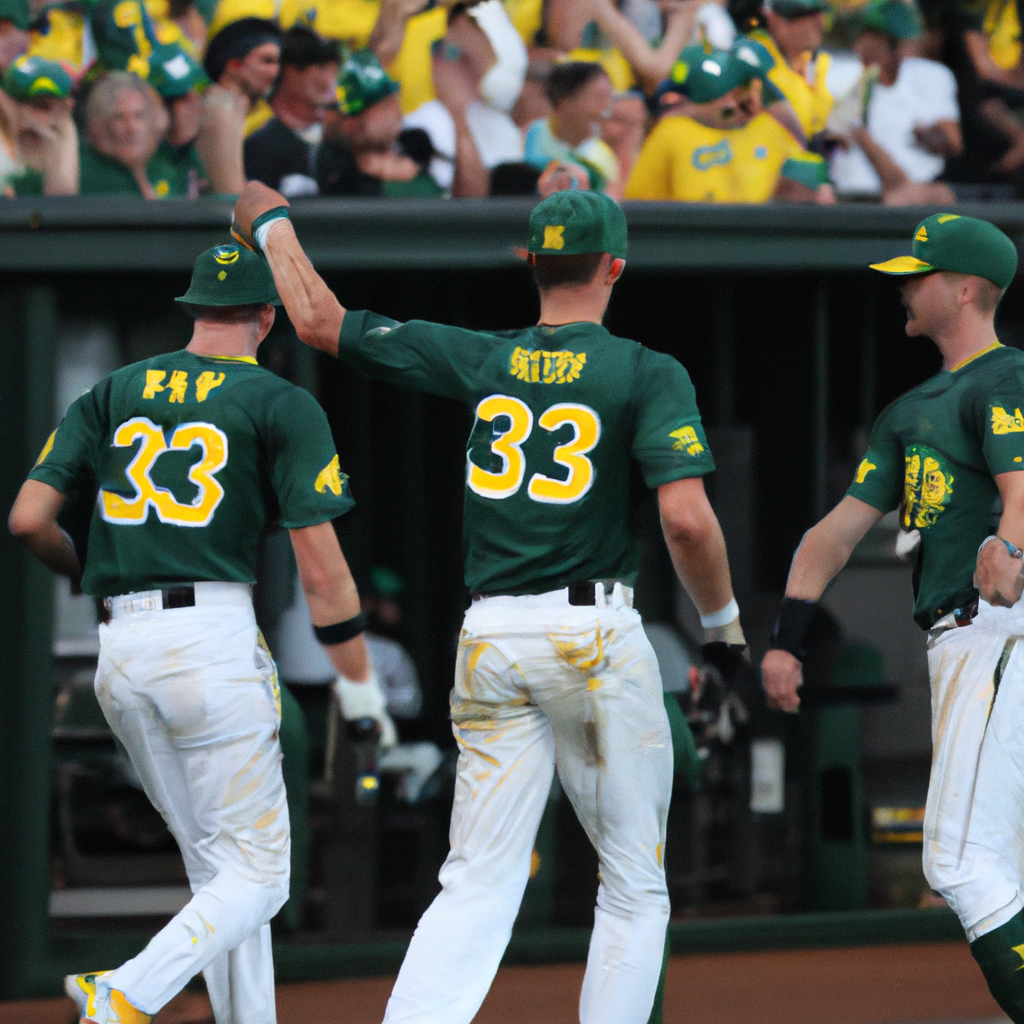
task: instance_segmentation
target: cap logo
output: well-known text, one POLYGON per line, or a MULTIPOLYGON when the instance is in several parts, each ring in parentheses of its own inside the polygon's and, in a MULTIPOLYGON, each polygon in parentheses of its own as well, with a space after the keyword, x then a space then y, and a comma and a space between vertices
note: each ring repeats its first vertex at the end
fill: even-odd
POLYGON ((240 251, 239 249, 227 246, 221 246, 214 250, 214 258, 217 263, 223 265, 230 265, 234 263, 239 259, 240 251))
POLYGON ((563 249, 565 244, 564 233, 565 228, 564 225, 545 225, 544 230, 544 236, 542 248, 549 249, 559 250, 563 249))
POLYGON ((47 92, 59 94, 60 90, 54 81, 48 77, 43 76, 33 82, 29 90, 31 95, 47 92))
POLYGON ((689 65, 683 61, 677 61, 674 65, 671 72, 671 79, 676 83, 681 84, 685 82, 689 71, 689 65))
POLYGON ((181 80, 188 76, 190 69, 190 65, 187 59, 183 54, 179 53, 172 59, 166 62, 163 66, 166 73, 171 77, 177 80, 181 80))
POLYGON ((926 228, 923 224, 918 231, 915 236, 915 241, 924 242, 928 242, 928 237, 926 228))
POLYGON ((707 73, 715 76, 720 77, 722 73, 722 69, 719 63, 710 59, 705 59, 701 65, 702 70, 707 73))
POLYGON ((223 281, 227 278, 227 273, 223 270, 218 273, 218 280, 223 281))
POLYGON ((747 46, 741 46, 735 52, 736 57, 754 68, 760 68, 760 62, 757 56, 751 48, 747 46))
POLYGON ((940 215, 937 219, 938 224, 943 224, 956 219, 960 219, 960 215, 950 214, 940 215))

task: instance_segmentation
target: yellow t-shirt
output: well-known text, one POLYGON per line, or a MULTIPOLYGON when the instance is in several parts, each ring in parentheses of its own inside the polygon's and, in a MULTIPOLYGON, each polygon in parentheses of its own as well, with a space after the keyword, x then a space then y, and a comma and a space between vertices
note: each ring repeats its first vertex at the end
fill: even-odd
POLYGON ((366 47, 380 11, 380 0, 330 0, 329 4, 313 0, 281 0, 278 16, 282 28, 286 30, 297 24, 309 24, 321 37, 342 41, 352 49, 360 49, 366 47))
POLYGON ((807 76, 792 70, 768 32, 762 29, 755 29, 749 36, 764 46, 776 61, 768 76, 790 103, 808 139, 822 131, 835 100, 827 89, 826 80, 831 58, 821 51, 809 66, 807 76))
POLYGON ((399 99, 403 113, 408 113, 436 97, 433 84, 431 48, 435 41, 443 38, 447 31, 447 8, 437 7, 410 18, 406 25, 402 49, 386 72, 401 85, 399 99))
POLYGON ((247 115, 244 128, 244 135, 247 137, 264 126, 269 121, 274 117, 274 113, 268 102, 264 99, 259 99, 247 115))
POLYGON ((543 0, 505 0, 505 8, 518 33, 527 46, 533 45, 539 32, 543 25, 543 0))
POLYGON ((797 141, 770 115, 761 113, 742 128, 727 130, 710 128, 686 116, 666 116, 657 124, 644 144, 625 188, 625 199, 731 203, 765 203, 772 197, 786 159, 800 156, 804 151, 797 141))
POLYGON ((57 7, 51 7, 45 11, 45 18, 48 24, 48 30, 43 34, 35 28, 31 33, 27 54, 44 59, 63 62, 75 68, 81 68, 83 60, 83 45, 84 17, 81 12, 57 7))
POLYGON ((1020 65, 1022 49, 1020 20, 1015 0, 991 0, 984 9, 983 30, 988 38, 990 56, 999 67, 1009 71, 1020 65))
POLYGON ((244 18, 252 17, 273 21, 277 20, 277 7, 276 0, 219 0, 208 28, 207 38, 210 39, 227 25, 244 18))

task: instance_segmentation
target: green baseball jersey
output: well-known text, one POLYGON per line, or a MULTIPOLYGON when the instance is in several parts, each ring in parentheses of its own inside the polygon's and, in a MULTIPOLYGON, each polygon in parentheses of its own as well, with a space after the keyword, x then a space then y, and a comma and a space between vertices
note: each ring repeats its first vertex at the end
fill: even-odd
POLYGON ((1000 495, 994 475, 1024 469, 1024 353, 997 343, 952 370, 944 370, 899 398, 880 415, 872 429, 869 448, 847 493, 884 512, 899 507, 901 528, 920 530, 921 540, 914 577, 916 622, 925 630, 950 611, 972 601, 977 594, 972 582, 978 546, 992 530, 993 512, 1000 495))
POLYGON ((687 372, 676 360, 610 334, 604 327, 588 322, 504 332, 480 332, 417 321, 404 324, 367 312, 347 312, 339 339, 339 357, 368 374, 411 388, 466 402, 475 416, 467 450, 463 535, 466 583, 472 592, 487 594, 536 594, 586 580, 619 579, 632 583, 638 568, 637 540, 632 521, 641 481, 649 487, 710 472, 714 467, 687 372))
POLYGON ((105 379, 76 401, 47 443, 29 476, 70 495, 90 478, 97 496, 89 527, 83 591, 107 596, 195 581, 254 582, 258 534, 269 518, 288 529, 323 523, 346 512, 353 504, 324 412, 309 393, 262 368, 251 358, 204 357, 183 350, 126 366, 105 379))

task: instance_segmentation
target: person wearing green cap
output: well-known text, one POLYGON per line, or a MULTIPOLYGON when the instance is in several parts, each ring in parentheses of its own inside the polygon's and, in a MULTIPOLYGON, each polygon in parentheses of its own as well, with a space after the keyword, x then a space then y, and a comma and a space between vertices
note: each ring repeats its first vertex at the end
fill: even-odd
POLYGON ((602 192, 558 191, 533 208, 529 221, 529 260, 541 302, 536 326, 500 332, 473 330, 344 310, 304 256, 282 195, 249 181, 234 208, 233 233, 266 254, 289 317, 302 341, 378 378, 463 402, 474 417, 467 443, 463 525, 466 585, 473 598, 461 634, 450 712, 460 753, 451 828, 452 850, 440 872, 441 892, 419 922, 385 1013, 388 1024, 470 1024, 483 1001, 510 937, 530 871, 534 841, 557 765, 560 781, 598 853, 602 878, 579 1010, 582 1024, 646 1024, 654 1002, 670 910, 662 859, 673 768, 670 733, 656 660, 631 601, 639 554, 633 515, 643 485, 656 491, 664 532, 678 575, 700 611, 708 643, 705 655, 736 666, 745 646, 721 531, 701 481, 714 467, 689 376, 677 360, 611 334, 601 325, 611 293, 625 266, 628 228, 621 207, 602 192))
POLYGON ((57 62, 29 56, 20 56, 6 69, 0 82, 0 110, 5 116, 7 131, 0 130, 0 187, 5 195, 75 195, 79 189, 78 135, 73 120, 72 79, 66 69, 57 62))
POLYGON ((101 629, 96 691, 108 723, 129 753, 142 784, 179 844, 193 891, 192 899, 138 955, 116 969, 69 975, 64 988, 91 1024, 146 1024, 195 975, 202 970, 218 1024, 274 1022, 273 969, 269 921, 289 895, 289 825, 279 739, 281 704, 275 665, 256 626, 251 597, 259 532, 271 518, 288 530, 317 636, 362 702, 360 715, 379 716, 384 699, 367 659, 359 598, 331 522, 353 506, 325 414, 308 392, 258 366, 256 356, 280 302, 266 260, 233 241, 199 255, 188 290, 177 300, 195 321, 187 348, 123 367, 77 400, 47 442, 10 512, 9 527, 35 557, 105 603, 109 620, 101 629), (86 551, 79 551, 56 523, 66 494, 81 486, 95 495, 86 551))
POLYGON ((886 513, 898 508, 905 549, 916 550, 914 619, 927 632, 933 715, 933 756, 924 826, 924 872, 930 886, 942 894, 958 916, 994 998, 1015 1024, 1024 1023, 1024 972, 1020 971, 1024 938, 1024 889, 1019 851, 1024 835, 1024 760, 1020 724, 1024 708, 1024 651, 1018 641, 1024 631, 1024 415, 1024 353, 999 343, 993 321, 999 299, 1015 277, 1019 259, 1013 242, 990 222, 941 212, 925 219, 915 230, 912 252, 871 266, 898 279, 907 316, 906 334, 932 338, 943 358, 940 372, 893 402, 875 421, 866 453, 843 500, 805 536, 794 557, 781 612, 762 669, 769 704, 791 712, 797 710, 807 629, 816 601, 870 528, 886 513), (997 504, 1002 509, 994 531, 992 512, 997 504))
POLYGON ((887 205, 948 204, 956 201, 948 186, 936 180, 944 170, 945 160, 958 154, 962 148, 956 81, 950 69, 936 61, 903 54, 905 41, 921 36, 920 19, 915 5, 907 0, 873 0, 855 15, 856 35, 852 45, 863 69, 830 115, 828 125, 830 135, 839 137, 843 144, 830 158, 830 169, 838 192, 846 197, 881 198, 887 205))
MULTIPOLYGON (((737 51, 717 51, 694 45, 684 50, 668 82, 664 83, 657 95, 666 112, 645 141, 625 189, 626 199, 698 202, 764 203, 788 189, 784 197, 824 203, 834 200, 823 160, 805 151, 788 130, 761 108, 762 75, 737 51)), ((749 48, 751 44, 740 41, 740 47, 749 48)))

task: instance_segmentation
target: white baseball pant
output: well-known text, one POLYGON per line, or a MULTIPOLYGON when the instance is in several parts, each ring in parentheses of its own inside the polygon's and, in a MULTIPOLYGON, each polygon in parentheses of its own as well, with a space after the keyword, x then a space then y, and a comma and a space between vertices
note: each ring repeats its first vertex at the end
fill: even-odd
POLYGON ((460 753, 450 835, 451 851, 440 873, 442 890, 420 920, 387 1007, 384 1024, 469 1024, 482 1004, 507 945, 529 875, 535 837, 555 770, 600 859, 600 885, 580 1008, 582 1024, 645 1024, 653 1006, 670 910, 663 865, 666 820, 672 785, 672 749, 657 660, 621 585, 603 607, 570 607, 565 591, 526 597, 490 597, 476 600, 465 615, 450 709, 460 753))
POLYGON ((1021 889, 1024 870, 1024 609, 1020 603, 1012 609, 996 608, 982 601, 972 625, 932 632, 928 656, 932 689, 933 757, 924 828, 924 872, 929 883, 957 913, 970 942, 1009 921, 1024 905, 1021 889))
POLYGON ((112 621, 100 629, 101 646, 95 690, 108 722, 125 747, 149 797, 166 822, 182 853, 194 897, 151 941, 140 954, 98 981, 99 1004, 104 1005, 103 990, 118 989, 139 1009, 154 1015, 197 973, 203 970, 217 1024, 274 1024, 276 1017, 269 921, 287 899, 289 888, 289 824, 278 737, 280 700, 275 666, 258 633, 247 585, 198 582, 195 607, 159 610, 159 591, 112 599, 112 621))

